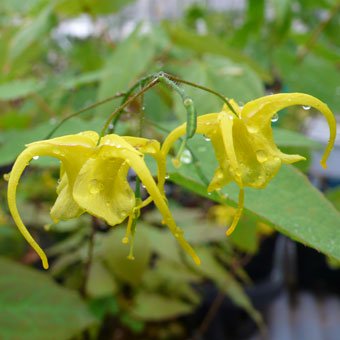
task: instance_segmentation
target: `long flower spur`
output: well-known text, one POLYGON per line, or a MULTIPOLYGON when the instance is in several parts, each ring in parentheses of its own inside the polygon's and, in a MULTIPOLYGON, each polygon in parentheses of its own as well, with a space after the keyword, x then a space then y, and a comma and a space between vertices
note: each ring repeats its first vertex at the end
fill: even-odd
POLYGON ((200 261, 192 248, 185 240, 182 231, 176 224, 167 205, 163 190, 158 187, 143 159, 144 154, 149 154, 156 159, 158 166, 158 175, 165 173, 165 161, 160 152, 160 146, 157 141, 133 137, 123 137, 113 134, 107 135, 100 139, 97 133, 92 131, 88 131, 75 135, 70 135, 32 143, 19 155, 14 164, 9 178, 8 189, 8 203, 10 211, 17 226, 25 238, 40 256, 44 268, 48 269, 48 261, 44 252, 32 237, 22 221, 16 205, 16 192, 19 180, 24 170, 34 156, 50 156, 61 160, 60 179, 57 188, 58 197, 50 212, 52 218, 55 222, 75 218, 85 212, 105 220, 107 224, 113 226, 121 223, 129 216, 129 225, 137 210, 153 201, 159 210, 166 224, 181 246, 192 258, 198 265, 200 261), (142 202, 138 202, 127 180, 127 176, 129 168, 133 169, 151 196, 142 202))
MULTIPOLYGON (((279 111, 287 107, 295 105, 301 105, 313 107, 321 112, 328 121, 330 132, 330 137, 320 164, 326 169, 326 162, 335 142, 336 134, 336 122, 333 114, 325 103, 312 96, 300 93, 289 93, 265 96, 249 102, 240 108, 233 100, 229 101, 235 112, 233 112, 225 104, 221 112, 207 114, 197 117, 197 133, 203 134, 210 139, 219 165, 208 187, 208 192, 220 189, 231 182, 235 182, 240 188, 237 211, 231 224, 226 233, 230 235, 235 229, 243 211, 244 201, 244 187, 250 187, 259 189, 264 188, 277 173, 283 163, 289 164, 306 159, 299 155, 289 155, 280 151, 274 142, 271 124, 271 119, 279 111)), ((186 133, 186 124, 183 124, 172 131, 165 140, 161 150, 165 158, 174 143, 186 133)))

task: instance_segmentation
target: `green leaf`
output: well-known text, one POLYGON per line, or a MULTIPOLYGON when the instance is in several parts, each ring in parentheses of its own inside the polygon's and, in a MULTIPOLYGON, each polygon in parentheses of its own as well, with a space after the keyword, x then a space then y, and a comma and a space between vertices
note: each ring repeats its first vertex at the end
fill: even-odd
MULTIPOLYGON (((17 229, 12 226, 0 225, 0 255, 13 258, 18 258, 23 255, 27 245, 24 239, 17 229)), ((0 209, 0 219, 2 213, 0 209)))
POLYGON ((132 308, 131 313, 134 316, 142 320, 149 321, 159 321, 166 320, 188 314, 192 312, 194 305, 189 304, 173 298, 169 299, 169 297, 160 295, 155 293, 149 293, 141 291, 135 298, 135 306, 132 308))
MULTIPOLYGON (((315 188, 312 185, 305 176, 293 167, 284 165, 276 176, 265 189, 258 190, 250 188, 246 188, 245 193, 245 207, 261 217, 267 220, 275 226, 277 230, 300 242, 337 259, 340 259, 340 215, 326 198, 315 188)), ((216 194, 208 195, 205 186, 198 177, 194 166, 182 165, 180 169, 170 173, 170 179, 174 182, 184 187, 201 195, 219 202, 229 202, 216 194)), ((215 161, 207 156, 210 154, 213 158, 213 153, 206 150, 203 150, 205 162, 199 164, 209 180, 212 176, 215 161)), ((222 190, 222 194, 226 194, 231 201, 237 202, 239 189, 233 182, 222 190)), ((198 159, 203 157, 198 153, 198 159)))
POLYGON ((116 292, 117 288, 115 281, 110 273, 103 265, 100 261, 94 261, 91 265, 89 272, 89 275, 86 288, 86 291, 89 297, 98 298, 112 295, 116 292))
POLYGON ((90 300, 89 307, 92 313, 100 320, 104 318, 106 314, 115 315, 117 315, 119 311, 119 306, 116 297, 110 296, 108 297, 98 298, 90 300))
MULTIPOLYGON (((0 165, 8 164, 16 159, 19 153, 22 152, 26 144, 46 138, 47 134, 56 126, 56 122, 52 121, 43 123, 33 128, 24 130, 19 130, 13 129, 3 132, 0 137, 0 152, 1 154, 0 165)), ((62 125, 52 137, 55 137, 67 134, 76 133, 86 130, 99 130, 99 129, 103 123, 101 119, 96 119, 87 121, 77 118, 72 118, 62 125)), ((35 165, 48 164, 54 164, 52 158, 42 158, 34 162, 35 165)))
POLYGON ((273 131, 274 139, 276 144, 281 147, 292 147, 311 148, 318 149, 322 147, 322 144, 319 143, 305 136, 304 135, 293 131, 280 128, 274 128, 273 131))
POLYGON ((338 186, 337 188, 331 189, 326 192, 326 196, 332 203, 339 212, 340 210, 340 189, 338 186))
POLYGON ((99 1, 93 0, 60 0, 56 8, 59 13, 66 16, 78 16, 85 13, 93 15, 100 15, 98 14, 106 15, 111 14, 118 11, 123 7, 134 1, 135 0, 103 0, 99 1))
MULTIPOLYGON (((107 58, 106 66, 103 69, 103 77, 98 90, 98 101, 113 95, 116 93, 125 91, 140 77, 148 73, 147 69, 152 65, 152 61, 155 55, 156 49, 155 42, 151 36, 140 36, 136 30, 129 38, 118 44, 112 55, 107 58)), ((100 106, 97 113, 104 114, 108 114, 113 111, 113 108, 117 106, 111 103, 100 106)))
POLYGON ((185 29, 169 25, 165 25, 165 27, 172 40, 174 44, 187 49, 191 49, 198 53, 214 54, 226 57, 234 62, 241 63, 246 65, 256 72, 258 76, 262 78, 262 80, 269 82, 271 81, 271 75, 260 66, 255 61, 244 54, 239 50, 234 49, 226 45, 228 43, 215 36, 211 35, 200 36, 185 29))
MULTIPOLYGON (((209 220, 202 215, 202 210, 193 208, 185 208, 178 206, 171 206, 170 208, 172 213, 176 218, 176 220, 185 233, 185 237, 188 242, 192 244, 198 244, 211 242, 220 240, 225 234, 225 230, 209 220)), ((160 213, 155 210, 143 216, 146 221, 156 223, 162 219, 160 213)))
POLYGON ((14 100, 25 97, 40 90, 44 84, 35 79, 32 78, 30 79, 14 80, 9 82, 0 84, 0 101, 14 100))
POLYGON ((125 234, 125 230, 121 228, 110 231, 103 240, 101 251, 101 256, 110 271, 120 280, 134 286, 139 286, 144 274, 148 267, 151 254, 150 244, 142 228, 139 227, 139 223, 137 221, 136 236, 134 242, 134 255, 135 259, 131 260, 127 258, 129 253, 129 245, 123 244, 122 240, 125 234))
POLYGON ((0 257, 0 339, 7 339, 43 340, 48 339, 68 340, 90 326, 94 321, 86 306, 75 292, 61 287, 54 283, 47 275, 0 257))
POLYGON ((289 0, 271 0, 273 4, 273 6, 275 13, 275 24, 279 26, 281 26, 285 21, 290 13, 291 3, 293 1, 289 0))
POLYGON ((65 88, 68 89, 72 89, 85 85, 92 83, 97 82, 103 78, 103 73, 101 69, 99 70, 89 72, 76 76, 64 79, 61 85, 65 88))
POLYGON ((36 18, 32 19, 31 23, 27 27, 23 27, 14 37, 11 42, 9 53, 9 59, 13 60, 18 57, 28 48, 35 42, 47 35, 47 32, 51 29, 53 24, 52 9, 53 7, 51 2, 42 10, 36 18))
MULTIPOLYGON (((216 91, 227 97, 243 103, 261 96, 264 94, 263 84, 256 74, 247 66, 231 61, 225 57, 210 55, 206 55, 198 60, 187 61, 184 65, 174 65, 173 72, 182 78, 198 84, 203 85, 216 91)), ((221 110, 224 103, 217 97, 212 94, 196 88, 186 86, 185 91, 193 100, 199 115, 206 113, 217 112, 221 110)), ((186 113, 180 100, 176 100, 176 112, 181 121, 185 121, 185 115, 186 113)))
POLYGON ((290 92, 303 92, 315 96, 329 105, 331 110, 337 113, 340 109, 339 94, 339 77, 336 63, 332 63, 326 59, 316 56, 310 53, 299 63, 296 55, 296 51, 289 49, 278 49, 273 53, 276 59, 276 63, 284 83, 288 88, 290 92))

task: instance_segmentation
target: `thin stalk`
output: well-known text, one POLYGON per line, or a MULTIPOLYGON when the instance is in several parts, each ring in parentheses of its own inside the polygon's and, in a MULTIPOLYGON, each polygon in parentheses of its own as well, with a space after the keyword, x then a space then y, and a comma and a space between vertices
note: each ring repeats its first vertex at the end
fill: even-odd
POLYGON ((81 289, 80 290, 81 295, 85 298, 86 296, 86 289, 89 277, 92 264, 93 261, 94 245, 96 230, 96 224, 95 219, 93 216, 91 227, 91 232, 89 237, 88 246, 88 252, 84 270, 84 277, 81 289))
POLYGON ((300 62, 304 61, 303 60, 316 42, 320 35, 325 29, 338 12, 340 8, 340 2, 336 2, 332 8, 331 8, 327 17, 319 23, 319 24, 312 32, 309 38, 305 44, 302 48, 300 53, 299 53, 297 58, 299 63, 300 62))
POLYGON ((91 105, 84 108, 66 117, 57 124, 53 129, 46 137, 45 139, 50 139, 55 132, 68 120, 82 113, 97 107, 106 103, 114 99, 119 98, 125 95, 125 93, 118 93, 110 97, 104 99, 91 105))
POLYGON ((230 103, 227 98, 226 98, 221 94, 215 91, 204 86, 193 83, 189 81, 184 80, 175 76, 169 74, 165 74, 167 78, 168 78, 176 82, 182 83, 188 85, 202 90, 213 94, 221 99, 236 116, 238 117, 237 113, 233 107, 230 103))
MULTIPOLYGON (((121 102, 121 106, 122 105, 127 101, 130 96, 134 91, 136 88, 141 87, 143 88, 148 81, 153 78, 155 79, 155 74, 153 74, 145 77, 136 82, 125 94, 121 102)), ((113 118, 112 123, 112 127, 110 127, 108 131, 109 133, 113 133, 117 123, 122 113, 121 111, 118 115, 117 113, 113 118)))
POLYGON ((154 86, 160 81, 157 78, 153 80, 134 95, 130 97, 127 101, 122 104, 115 110, 109 115, 109 117, 103 127, 100 134, 100 138, 104 136, 105 132, 108 128, 113 118, 118 116, 119 117, 114 120, 118 120, 124 109, 127 106, 137 98, 141 95, 143 94, 154 86))

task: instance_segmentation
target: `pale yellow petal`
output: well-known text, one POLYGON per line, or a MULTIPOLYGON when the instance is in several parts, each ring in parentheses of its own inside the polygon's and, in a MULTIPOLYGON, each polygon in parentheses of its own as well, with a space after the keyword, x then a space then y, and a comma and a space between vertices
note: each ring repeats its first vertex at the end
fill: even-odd
POLYGON ((273 115, 277 113, 278 111, 290 106, 296 105, 300 105, 313 107, 322 113, 327 120, 330 131, 329 141, 326 148, 321 161, 321 165, 325 168, 327 159, 334 145, 336 134, 336 121, 334 115, 326 104, 313 96, 301 93, 286 93, 282 94, 278 94, 262 97, 247 103, 243 108, 241 112, 241 117, 249 128, 254 131, 254 133, 268 126, 273 115))
POLYGON ((125 160, 121 152, 129 151, 121 147, 118 148, 107 144, 102 144, 96 154, 86 162, 79 172, 73 187, 73 197, 80 207, 91 214, 105 220, 109 225, 113 226, 122 222, 132 211, 135 206, 135 198, 134 193, 130 187, 127 178, 128 170, 130 166, 125 160))

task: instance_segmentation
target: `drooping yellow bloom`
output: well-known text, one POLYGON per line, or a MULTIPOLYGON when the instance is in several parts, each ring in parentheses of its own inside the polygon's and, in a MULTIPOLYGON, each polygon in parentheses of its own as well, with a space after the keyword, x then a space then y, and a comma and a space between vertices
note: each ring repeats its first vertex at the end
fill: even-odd
MULTIPOLYGON (((242 213, 244 202, 244 187, 264 188, 277 173, 282 163, 290 164, 305 159, 299 155, 289 155, 281 152, 275 144, 272 132, 271 119, 278 111, 293 105, 301 105, 313 107, 320 111, 326 118, 330 129, 330 136, 329 141, 320 164, 326 169, 326 161, 333 147, 336 135, 336 122, 334 116, 326 104, 312 96, 300 93, 289 93, 265 96, 249 102, 240 108, 233 100, 232 105, 236 112, 237 116, 225 105, 221 112, 203 115, 198 117, 197 126, 197 133, 203 134, 211 140, 219 165, 208 187, 208 192, 220 189, 231 182, 236 182, 240 188, 238 208, 230 228, 226 231, 229 236, 235 228, 242 213)), ((161 150, 165 157, 176 140, 185 134, 187 124, 183 124, 172 131, 165 140, 161 150)))
POLYGON ((51 156, 61 160, 60 179, 57 189, 58 196, 54 205, 51 210, 51 216, 54 221, 65 220, 77 217, 85 212, 103 219, 112 227, 124 221, 126 217, 134 215, 136 208, 140 208, 153 201, 161 213, 165 222, 184 250, 199 264, 199 259, 189 244, 185 241, 182 230, 176 225, 167 205, 163 190, 156 184, 143 158, 144 154, 149 154, 157 160, 159 175, 165 173, 165 161, 160 151, 160 146, 158 141, 132 137, 122 137, 114 134, 108 135, 100 139, 97 133, 92 131, 88 131, 79 134, 66 136, 37 142, 27 145, 26 149, 20 154, 14 164, 9 178, 8 189, 8 200, 9 208, 14 220, 22 234, 39 255, 42 260, 44 268, 48 268, 48 261, 44 252, 32 237, 21 220, 16 203, 16 191, 19 180, 24 170, 34 156, 51 156), (130 167, 134 170, 149 193, 150 197, 143 202, 136 202, 135 195, 127 180, 127 174, 130 167))

